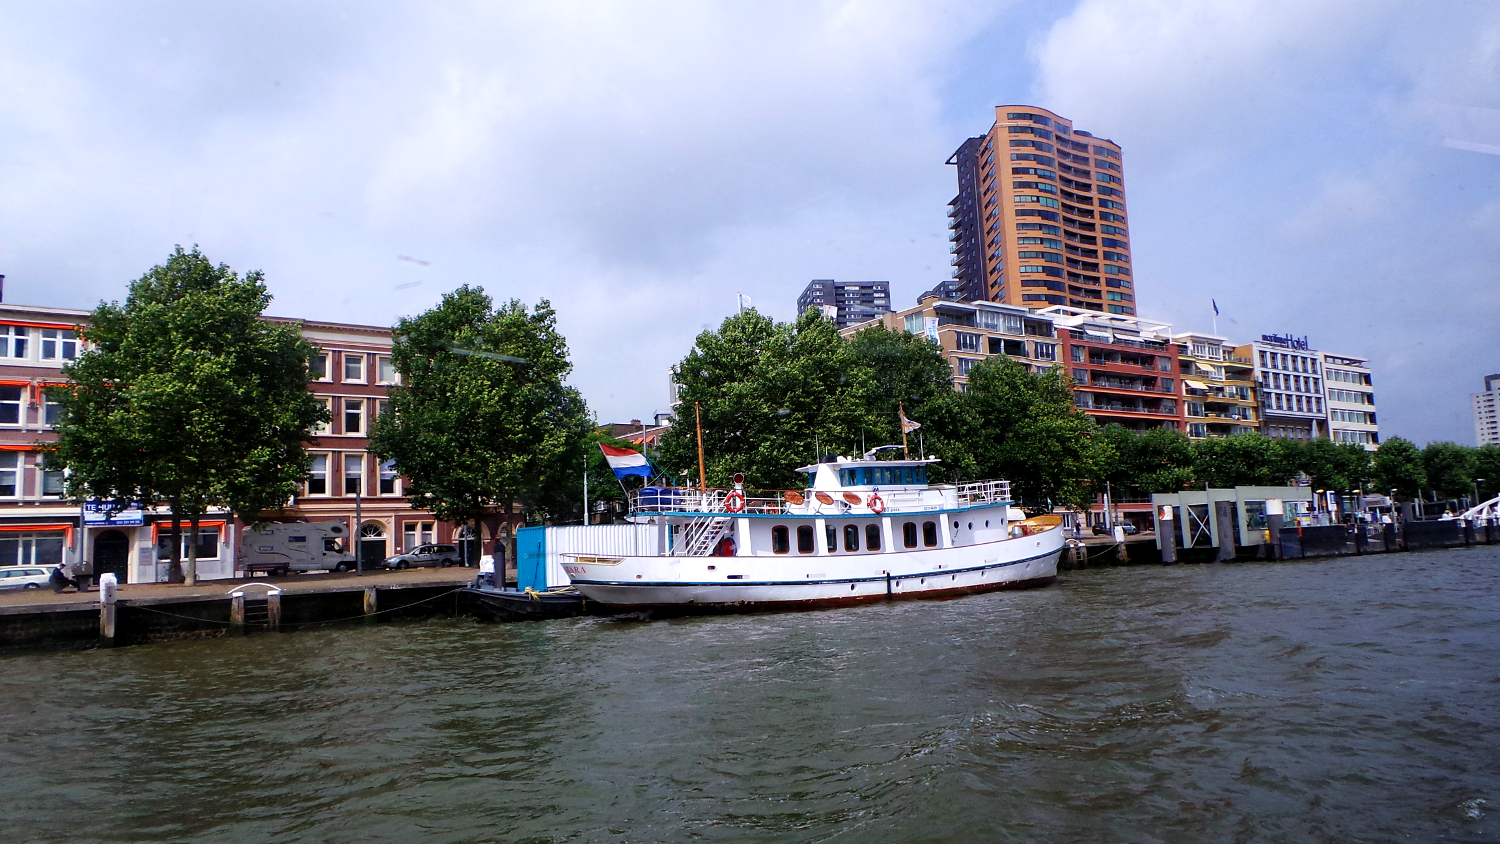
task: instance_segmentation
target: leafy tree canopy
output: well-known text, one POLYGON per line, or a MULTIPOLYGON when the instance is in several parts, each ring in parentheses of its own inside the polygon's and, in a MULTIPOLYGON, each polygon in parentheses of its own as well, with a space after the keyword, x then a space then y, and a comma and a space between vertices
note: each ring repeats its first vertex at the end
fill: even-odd
POLYGON ((1426 478, 1426 486, 1448 499, 1473 495, 1474 461, 1473 449, 1448 442, 1432 442, 1421 450, 1421 459, 1426 478))
POLYGON ((482 288, 465 286, 448 293, 434 309, 396 323, 393 362, 402 378, 390 391, 391 411, 378 417, 372 431, 371 452, 392 461, 407 480, 405 489, 409 502, 446 520, 468 522, 499 506, 507 511, 518 501, 540 517, 566 508, 580 499, 585 443, 592 425, 579 393, 562 382, 571 369, 566 342, 556 328, 554 311, 545 299, 531 310, 515 299, 497 308, 482 288))
POLYGON ((1388 437, 1380 446, 1373 459, 1373 471, 1376 488, 1383 493, 1396 489, 1396 496, 1410 500, 1416 498, 1427 481, 1420 450, 1410 441, 1400 437, 1388 437))
MULTIPOLYGON (((62 371, 71 383, 50 393, 63 409, 56 442, 47 459, 70 468, 69 494, 170 506, 176 535, 182 518, 195 521, 215 506, 227 506, 244 521, 257 522, 262 511, 281 508, 305 477, 308 463, 305 444, 313 427, 327 419, 327 410, 308 393, 310 349, 296 324, 262 319, 270 298, 259 270, 241 277, 222 264, 214 266, 196 247, 189 253, 178 246, 167 260, 131 284, 125 304, 105 303, 96 308, 83 335, 92 346, 62 371)), ((173 542, 172 578, 181 579, 180 542, 173 542)))
POLYGON ((1102 439, 1108 446, 1112 460, 1107 464, 1105 477, 1117 491, 1141 494, 1176 492, 1193 483, 1195 456, 1193 445, 1186 435, 1177 430, 1160 427, 1137 433, 1119 425, 1108 425, 1102 429, 1102 439))

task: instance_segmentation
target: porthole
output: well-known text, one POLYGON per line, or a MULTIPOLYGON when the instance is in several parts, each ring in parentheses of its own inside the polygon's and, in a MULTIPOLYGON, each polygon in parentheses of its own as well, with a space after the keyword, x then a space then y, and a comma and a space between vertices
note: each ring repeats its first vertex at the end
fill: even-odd
POLYGON ((968 524, 968 528, 971 532, 973 529, 973 523, 971 522, 969 523, 968 524))

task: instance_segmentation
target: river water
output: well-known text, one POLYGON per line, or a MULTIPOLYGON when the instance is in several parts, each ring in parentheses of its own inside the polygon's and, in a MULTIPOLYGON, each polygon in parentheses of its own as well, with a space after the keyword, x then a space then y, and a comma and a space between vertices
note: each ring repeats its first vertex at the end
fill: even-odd
POLYGON ((378 842, 937 841, 1155 842, 1308 841, 1500 841, 1500 548, 1477 548, 1320 562, 1124 568, 1070 573, 1049 589, 816 612, 654 621, 578 620, 497 626, 455 619, 0 659, 0 841, 378 842))

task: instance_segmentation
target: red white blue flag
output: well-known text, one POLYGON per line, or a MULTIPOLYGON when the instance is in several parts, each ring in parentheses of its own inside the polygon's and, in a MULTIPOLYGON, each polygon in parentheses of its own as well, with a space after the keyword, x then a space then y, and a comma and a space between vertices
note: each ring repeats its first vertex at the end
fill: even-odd
POLYGON ((615 475, 619 479, 630 476, 651 477, 652 471, 649 462, 644 454, 631 449, 612 446, 600 443, 601 450, 615 475))

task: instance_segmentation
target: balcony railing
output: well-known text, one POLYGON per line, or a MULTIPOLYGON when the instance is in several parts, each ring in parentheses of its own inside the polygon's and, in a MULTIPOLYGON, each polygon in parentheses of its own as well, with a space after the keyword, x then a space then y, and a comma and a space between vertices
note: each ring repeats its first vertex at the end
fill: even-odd
POLYGON ((1158 386, 1150 386, 1131 382, 1119 381, 1112 379, 1091 378, 1089 384, 1079 386, 1095 387, 1106 389, 1126 390, 1136 392, 1163 393, 1172 394, 1171 390, 1158 386))
POLYGON ((1154 415, 1177 416, 1177 411, 1173 410, 1140 406, 1133 406, 1121 404, 1101 403, 1092 403, 1084 404, 1080 403, 1076 406, 1081 410, 1099 412, 1123 412, 1149 414, 1154 415))

